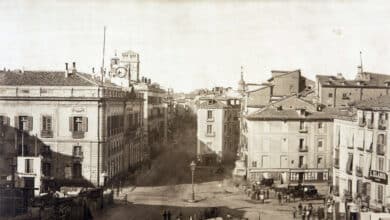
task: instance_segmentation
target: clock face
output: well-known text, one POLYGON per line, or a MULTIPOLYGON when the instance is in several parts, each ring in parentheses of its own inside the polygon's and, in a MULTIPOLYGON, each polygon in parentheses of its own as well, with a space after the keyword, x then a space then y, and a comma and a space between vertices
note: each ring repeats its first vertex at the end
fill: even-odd
POLYGON ((122 78, 126 76, 127 70, 125 67, 118 67, 116 70, 116 74, 120 77, 122 78))

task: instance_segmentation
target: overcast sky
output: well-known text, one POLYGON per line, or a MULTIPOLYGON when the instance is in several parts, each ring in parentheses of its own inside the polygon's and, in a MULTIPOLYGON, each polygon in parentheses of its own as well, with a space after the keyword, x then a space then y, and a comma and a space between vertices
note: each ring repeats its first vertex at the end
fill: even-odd
POLYGON ((172 87, 177 91, 188 91, 195 89, 222 85, 236 87, 240 73, 240 66, 243 65, 245 70, 245 80, 251 82, 260 82, 270 77, 270 69, 291 70, 300 68, 307 77, 314 79, 315 74, 335 74, 339 72, 350 78, 355 76, 359 62, 359 51, 363 51, 364 68, 366 71, 390 73, 390 3, 383 1, 237 1, 230 0, 208 1, 171 1, 167 0, 155 1, 79 1, 9 1, 1 0, 0 5, 0 67, 34 69, 63 70, 65 62, 76 61, 79 70, 90 72, 92 67, 98 68, 101 64, 102 56, 103 26, 107 25, 106 56, 106 64, 117 49, 119 53, 130 49, 139 53, 141 58, 141 74, 148 77, 166 87, 172 87))

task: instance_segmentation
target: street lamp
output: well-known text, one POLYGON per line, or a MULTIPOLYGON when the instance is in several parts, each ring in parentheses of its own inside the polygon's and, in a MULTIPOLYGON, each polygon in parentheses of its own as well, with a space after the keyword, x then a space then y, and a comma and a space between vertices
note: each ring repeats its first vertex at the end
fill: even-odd
POLYGON ((191 170, 192 174, 192 199, 193 203, 195 201, 195 197, 194 184, 194 174, 196 166, 196 164, 193 160, 190 165, 191 170))

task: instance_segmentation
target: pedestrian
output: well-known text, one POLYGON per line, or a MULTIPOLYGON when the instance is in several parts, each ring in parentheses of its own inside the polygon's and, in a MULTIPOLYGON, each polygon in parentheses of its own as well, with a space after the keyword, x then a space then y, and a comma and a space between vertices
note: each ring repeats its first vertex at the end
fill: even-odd
POLYGON ((306 218, 306 206, 304 206, 302 212, 301 217, 302 215, 302 220, 305 220, 306 218))
POLYGON ((171 220, 171 213, 168 209, 167 214, 167 220, 171 220))
POLYGON ((311 203, 309 203, 307 213, 308 211, 307 216, 308 218, 307 219, 309 220, 312 215, 313 211, 313 207, 311 203))
POLYGON ((302 214, 302 210, 303 208, 301 203, 299 203, 298 206, 298 214, 301 215, 302 214))
POLYGON ((167 212, 168 211, 164 210, 162 216, 163 216, 163 220, 167 220, 167 212))
POLYGON ((267 189, 266 192, 266 199, 269 199, 269 189, 267 189))
POLYGON ((321 206, 319 206, 317 210, 317 212, 318 220, 320 220, 324 219, 324 208, 321 206))
POLYGON ((287 194, 286 197, 286 202, 289 203, 290 201, 290 194, 287 194))
POLYGON ((260 197, 261 203, 264 203, 264 194, 262 194, 264 193, 260 194, 260 197))
POLYGON ((278 193, 277 196, 278 197, 279 205, 281 205, 282 197, 280 193, 278 193))
POLYGON ((296 217, 297 210, 295 206, 293 208, 293 219, 297 218, 296 217))

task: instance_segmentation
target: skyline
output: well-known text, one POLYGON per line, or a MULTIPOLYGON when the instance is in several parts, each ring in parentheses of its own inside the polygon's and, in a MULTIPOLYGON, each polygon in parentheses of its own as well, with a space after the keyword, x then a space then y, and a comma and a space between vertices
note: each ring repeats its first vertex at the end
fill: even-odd
POLYGON ((120 52, 132 50, 140 54, 141 64, 141 76, 146 76, 166 88, 171 87, 177 92, 217 86, 229 86, 235 88, 240 77, 240 66, 244 66, 244 77, 247 82, 261 82, 271 77, 270 70, 290 70, 301 69, 303 74, 311 79, 317 74, 335 75, 340 72, 347 78, 354 78, 360 63, 359 51, 363 51, 363 65, 365 71, 384 73, 390 72, 390 50, 386 41, 390 36, 390 6, 383 1, 378 1, 374 4, 367 1, 354 2, 350 1, 307 2, 303 1, 238 1, 230 0, 214 2, 210 1, 112 1, 108 4, 95 0, 81 2, 71 1, 9 1, 0 3, 0 23, 5 34, 1 35, 0 49, 4 52, 0 55, 0 68, 15 69, 23 67, 27 70, 41 69, 50 70, 63 70, 65 62, 77 62, 78 70, 90 73, 92 68, 99 69, 102 57, 103 27, 107 25, 106 52, 105 60, 106 66, 116 51, 120 52))

